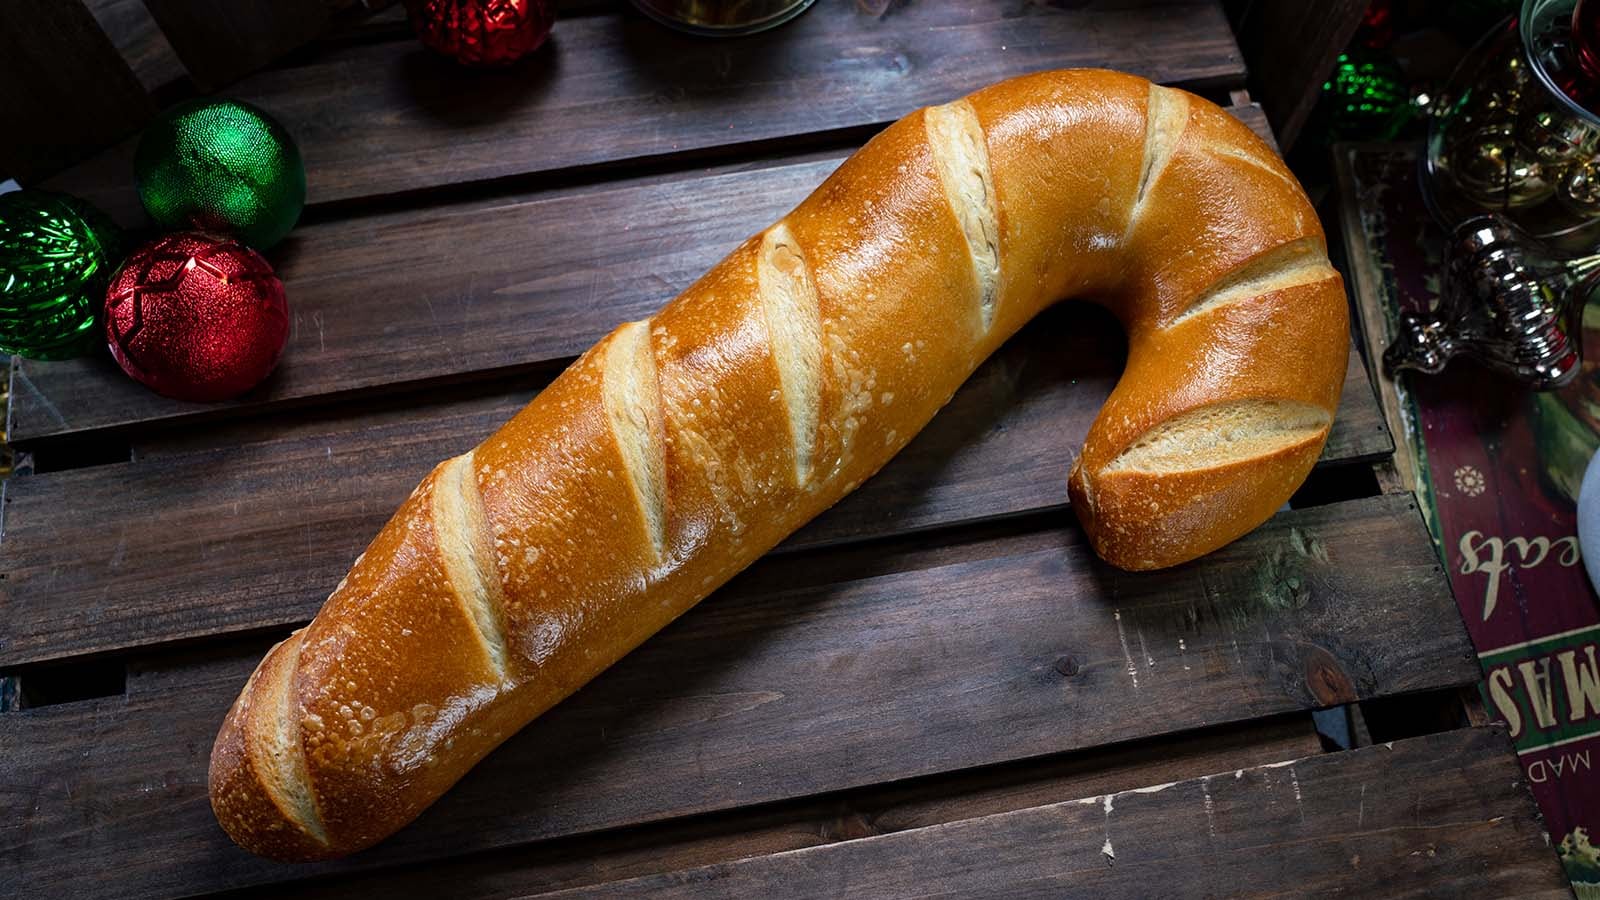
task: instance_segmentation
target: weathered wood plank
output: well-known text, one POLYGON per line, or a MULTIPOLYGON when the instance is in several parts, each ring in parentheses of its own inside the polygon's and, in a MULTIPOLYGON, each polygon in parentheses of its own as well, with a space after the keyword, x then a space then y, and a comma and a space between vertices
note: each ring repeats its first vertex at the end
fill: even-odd
POLYGON ((0 879, 45 894, 124 887, 131 895, 199 891, 428 860, 567 835, 925 776, 1377 696, 1473 682, 1479 672, 1419 517, 1403 498, 1385 496, 1281 514, 1264 528, 1197 564, 1137 576, 1106 569, 1071 528, 936 548, 868 546, 830 550, 826 567, 806 553, 770 557, 502 747, 414 825, 374 850, 342 863, 292 869, 255 859, 232 847, 214 824, 204 793, 204 765, 216 726, 259 655, 259 648, 180 671, 143 671, 130 678, 128 696, 1 715, 0 758, 11 764, 0 797, 0 879))
POLYGON ((0 180, 14 178, 26 184, 94 152, 140 127, 154 111, 154 106, 136 77, 81 0, 13 0, 0 5, 0 121, 6 134, 0 142, 0 180))
POLYGON ((1343 392, 1330 435, 1322 456, 1323 463, 1335 460, 1372 461, 1394 454, 1394 442, 1385 422, 1359 351, 1352 345, 1346 373, 1343 392))
MULTIPOLYGON (((842 159, 699 177, 648 179, 615 187, 591 186, 341 220, 299 227, 273 256, 290 300, 293 327, 282 361, 271 379, 238 405, 273 405, 343 391, 381 388, 557 364, 584 351, 619 322, 648 316, 692 282, 745 237, 775 221, 813 190, 842 159)), ((160 397, 122 375, 107 358, 52 362, 17 361, 10 439, 21 447, 40 437, 76 436, 101 429, 223 413, 227 406, 182 403, 160 397)))
MULTIPOLYGON (((308 619, 384 521, 437 461, 466 451, 513 414, 531 396, 530 388, 443 405, 396 408, 363 416, 340 416, 283 426, 289 433, 231 449, 188 450, 127 463, 15 478, 5 485, 0 567, 0 667, 283 625, 308 619)), ((902 453, 852 495, 788 540, 786 548, 811 547, 1064 508, 1066 475, 1091 422, 1121 373, 1121 340, 1111 317, 1089 306, 1053 310, 1008 343, 902 453)), ((1390 450, 1362 368, 1356 362, 1325 461, 1344 464, 1390 450)), ((206 430, 184 441, 213 446, 226 438, 206 430)))
POLYGON ((329 22, 335 6, 347 5, 355 0, 208 0, 204 4, 184 0, 143 0, 183 64, 201 90, 211 91, 257 69, 273 59, 321 34, 329 22))
MULTIPOLYGON (((1242 60, 1217 0, 1055 6, 1006 2, 906 4, 878 17, 847 0, 821 3, 781 29, 732 41, 708 41, 672 32, 637 15, 615 14, 560 20, 549 44, 524 64, 502 72, 467 71, 405 40, 333 48, 311 64, 260 72, 236 84, 228 93, 272 111, 298 140, 308 167, 308 202, 322 203, 641 158, 702 154, 726 147, 885 124, 922 105, 948 100, 1014 74, 1070 66, 1105 66, 1185 85, 1239 85, 1245 76, 1242 60)), ((52 181, 55 186, 83 196, 118 216, 138 214, 126 175, 126 145, 52 181)))
POLYGON ((1260 767, 1162 786, 1018 811, 883 837, 737 861, 545 896, 696 898, 856 896, 921 898, 932 884, 942 895, 1025 897, 1112 896, 1337 895, 1564 898, 1571 896, 1502 729, 1449 732, 1355 751, 1260 767))
MULTIPOLYGON (((233 405, 196 405, 165 399, 129 380, 104 358, 56 362, 15 361, 9 438, 15 446, 37 448, 42 440, 91 439, 98 432, 235 416, 352 392, 389 391, 532 369, 551 370, 585 350, 619 322, 648 316, 698 277, 739 241, 776 220, 806 196, 843 158, 838 155, 760 167, 728 166, 706 175, 686 174, 386 213, 301 227, 275 255, 290 298, 295 323, 282 362, 269 382, 233 405)), ((1337 456, 1387 453, 1387 434, 1364 417, 1378 415, 1371 390, 1350 381, 1334 447, 1337 456)), ((1244 120, 1264 128, 1258 108, 1235 109, 1244 120)))
POLYGON ((85 0, 86 5, 106 35, 132 70, 146 92, 152 92, 187 78, 189 74, 142 0, 85 0))
POLYGON ((1278 0, 1249 3, 1237 28, 1251 72, 1250 86, 1264 106, 1284 146, 1292 149, 1321 94, 1320 89, 1360 24, 1370 0, 1328 0, 1316 3, 1285 2, 1278 0))
MULTIPOLYGON (((1231 770, 1318 754, 1322 747, 1307 716, 1301 714, 1184 734, 1179 740, 1154 739, 986 769, 837 793, 823 797, 645 826, 404 867, 330 877, 293 885, 296 900, 333 900, 350 897, 506 897, 576 887, 878 835, 1231 770)), ((284 889, 273 885, 255 892, 266 898, 284 889)))

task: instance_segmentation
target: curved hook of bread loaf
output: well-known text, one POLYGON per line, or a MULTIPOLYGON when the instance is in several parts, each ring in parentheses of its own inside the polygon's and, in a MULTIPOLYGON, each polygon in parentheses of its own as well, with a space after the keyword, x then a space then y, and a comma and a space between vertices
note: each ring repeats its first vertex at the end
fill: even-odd
POLYGON ((500 741, 583 684, 872 474, 921 428, 983 359, 1040 310, 1063 297, 1088 298, 1112 308, 1129 332, 1128 368, 1091 429, 1070 476, 1070 498, 1095 549, 1112 564, 1135 570, 1178 564, 1223 545, 1271 516, 1305 476, 1327 437, 1348 354, 1345 302, 1310 204, 1279 158, 1243 126, 1205 100, 1118 73, 1066 70, 1019 78, 904 118, 870 142, 782 221, 744 244, 650 320, 619 327, 478 448, 435 469, 387 524, 311 624, 271 651, 228 714, 213 753, 210 790, 218 821, 239 844, 261 855, 297 860, 341 855, 375 843, 413 819, 500 741))

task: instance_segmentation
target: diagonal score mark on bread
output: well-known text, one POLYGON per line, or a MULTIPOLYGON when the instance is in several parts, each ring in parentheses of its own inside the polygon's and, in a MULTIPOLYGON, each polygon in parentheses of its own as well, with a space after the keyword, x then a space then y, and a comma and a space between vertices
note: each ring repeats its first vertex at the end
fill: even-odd
POLYGON ((1172 327, 1230 304, 1251 300, 1273 292, 1324 281, 1337 277, 1337 273, 1328 260, 1322 242, 1313 236, 1290 242, 1268 251, 1226 275, 1206 290, 1168 324, 1172 327))
POLYGON ((822 348, 819 297, 807 262, 787 226, 781 222, 764 232, 757 262, 758 289, 779 374, 781 393, 790 424, 796 483, 803 486, 810 481, 815 462, 814 455, 821 394, 822 348))
POLYGON ((1235 161, 1249 166, 1270 175, 1296 191, 1301 190, 1300 185, 1280 164, 1275 164, 1275 158, 1269 159, 1243 148, 1229 145, 1217 144, 1202 148, 1204 152, 1211 156, 1235 161))
POLYGON ((439 475, 439 483, 433 493, 432 513, 435 535, 452 588, 475 626, 496 676, 503 678, 508 670, 504 622, 505 602, 487 520, 474 471, 474 451, 443 463, 439 475))
POLYGON ((260 724, 245 730, 250 755, 258 771, 263 773, 262 783, 286 818, 319 844, 328 845, 329 839, 313 796, 301 733, 301 717, 293 686, 304 634, 302 628, 272 650, 271 655, 278 657, 275 668, 268 670, 259 688, 266 692, 265 701, 253 707, 254 716, 260 724))
POLYGON ((1086 436, 1067 486, 1087 538, 1100 558, 1129 570, 1173 566, 1224 545, 1269 518, 1305 478, 1326 439, 1348 361, 1348 309, 1311 204, 1268 145, 1207 100, 1114 72, 1068 71, 1024 76, 903 119, 866 144, 781 222, 744 243, 649 322, 620 326, 476 450, 439 468, 373 543, 307 634, 272 652, 226 720, 212 759, 211 792, 220 823, 245 848, 283 859, 311 859, 359 850, 403 826, 500 742, 870 477, 936 414, 987 355, 1058 298, 1098 299, 1125 319, 1130 363, 1086 436), (365 704, 357 738, 325 751, 311 721, 348 698, 365 704), (514 536, 522 553, 498 553, 514 536))
POLYGON ((627 323, 614 333, 608 344, 604 361, 603 392, 605 409, 646 529, 655 560, 660 561, 666 556, 667 504, 663 414, 655 359, 650 340, 650 322, 627 323))
POLYGON ((1267 456, 1312 440, 1319 440, 1331 423, 1331 416, 1320 407, 1293 401, 1258 399, 1211 404, 1174 416, 1144 434, 1109 463, 1101 473, 1137 472, 1151 474, 1182 473, 1214 468, 1267 456))
POLYGON ((947 201, 961 226, 980 288, 980 312, 983 331, 987 332, 992 324, 999 279, 998 218, 988 156, 981 127, 969 101, 961 100, 950 104, 927 108, 924 120, 926 135, 947 201))
POLYGON ((1149 91, 1146 115, 1146 129, 1140 178, 1128 224, 1128 233, 1132 234, 1145 209, 1146 202, 1174 154, 1184 133, 1189 116, 1188 95, 1181 91, 1152 84, 1149 91))

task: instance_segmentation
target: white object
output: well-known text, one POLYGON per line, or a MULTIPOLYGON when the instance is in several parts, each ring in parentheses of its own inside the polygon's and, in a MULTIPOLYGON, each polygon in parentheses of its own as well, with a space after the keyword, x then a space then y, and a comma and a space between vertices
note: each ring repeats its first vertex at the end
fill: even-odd
POLYGON ((1592 586, 1600 593, 1600 453, 1596 453, 1591 459, 1585 470, 1577 500, 1577 519, 1578 535, 1584 566, 1592 586))

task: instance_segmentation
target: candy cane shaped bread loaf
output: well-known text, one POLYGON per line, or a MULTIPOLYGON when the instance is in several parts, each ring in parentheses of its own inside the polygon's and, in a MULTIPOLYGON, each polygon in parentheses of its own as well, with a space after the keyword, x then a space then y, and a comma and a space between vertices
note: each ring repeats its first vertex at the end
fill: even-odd
POLYGON ((287 861, 334 857, 372 845, 407 824, 504 739, 587 682, 873 474, 923 427, 981 362, 1038 312, 1064 297, 1105 304, 1127 329, 1128 367, 1090 430, 1068 480, 1071 502, 1095 550, 1111 564, 1136 571, 1183 563, 1231 541, 1268 518, 1302 481, 1325 443, 1349 354, 1346 301, 1312 206, 1279 157, 1244 126, 1205 99, 1119 73, 1076 69, 1024 76, 904 117, 865 145, 783 220, 750 238, 651 319, 619 326, 478 447, 435 468, 384 527, 310 624, 270 650, 229 713, 212 754, 209 796, 222 827, 246 850, 287 861))

